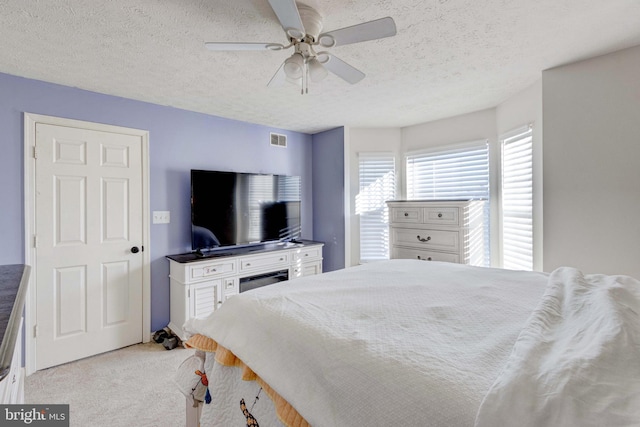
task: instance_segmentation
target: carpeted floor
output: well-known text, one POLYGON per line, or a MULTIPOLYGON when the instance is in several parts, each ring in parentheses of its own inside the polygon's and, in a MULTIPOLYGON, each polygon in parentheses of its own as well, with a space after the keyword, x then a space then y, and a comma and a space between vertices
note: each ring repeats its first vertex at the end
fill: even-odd
POLYGON ((174 384, 173 378, 178 367, 182 361, 192 354, 194 350, 188 350, 181 347, 168 351, 162 345, 153 342, 133 346, 40 371, 26 378, 25 385, 25 402, 35 404, 70 404, 70 425, 78 427, 129 427, 134 426, 172 427, 185 426, 185 400, 174 384))

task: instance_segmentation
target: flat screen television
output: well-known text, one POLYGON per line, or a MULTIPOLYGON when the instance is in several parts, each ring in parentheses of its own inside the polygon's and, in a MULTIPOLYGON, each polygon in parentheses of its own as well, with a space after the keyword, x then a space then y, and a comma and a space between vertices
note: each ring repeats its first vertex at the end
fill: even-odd
POLYGON ((301 181, 299 176, 291 176, 200 170, 191 170, 191 207, 192 249, 198 251, 208 251, 230 246, 239 246, 278 241, 282 242, 299 239, 301 232, 301 181))

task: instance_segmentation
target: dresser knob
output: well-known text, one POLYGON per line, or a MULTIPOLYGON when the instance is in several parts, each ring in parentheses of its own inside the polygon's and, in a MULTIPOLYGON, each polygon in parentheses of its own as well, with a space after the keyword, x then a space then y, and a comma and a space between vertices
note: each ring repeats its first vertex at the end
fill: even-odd
POLYGON ((438 215, 438 218, 442 218, 442 213, 438 213, 437 217, 438 215))
POLYGON ((417 239, 421 242, 427 242, 431 240, 431 237, 429 236, 425 239, 426 238, 421 238, 420 235, 417 235, 417 239))
POLYGON ((408 217, 409 215, 406 211, 404 214, 405 217, 408 217))

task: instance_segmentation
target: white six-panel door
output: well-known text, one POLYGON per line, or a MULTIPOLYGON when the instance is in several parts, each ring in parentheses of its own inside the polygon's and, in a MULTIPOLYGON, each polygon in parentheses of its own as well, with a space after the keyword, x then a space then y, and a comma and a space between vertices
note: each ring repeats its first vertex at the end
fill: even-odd
POLYGON ((35 345, 37 370, 141 342, 143 338, 143 263, 142 142, 140 136, 46 124, 35 123, 35 200, 36 306, 35 345))

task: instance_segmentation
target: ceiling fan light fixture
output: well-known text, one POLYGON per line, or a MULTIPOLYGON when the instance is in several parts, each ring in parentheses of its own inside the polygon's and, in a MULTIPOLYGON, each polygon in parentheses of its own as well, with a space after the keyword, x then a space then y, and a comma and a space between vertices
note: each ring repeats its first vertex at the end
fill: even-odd
POLYGON ((315 58, 312 58, 308 63, 309 73, 310 79, 314 82, 319 82, 323 80, 327 77, 328 73, 327 69, 315 58))
POLYGON ((304 59, 302 55, 298 53, 295 53, 285 61, 284 66, 284 71, 287 77, 294 79, 298 79, 302 77, 304 69, 304 59))

